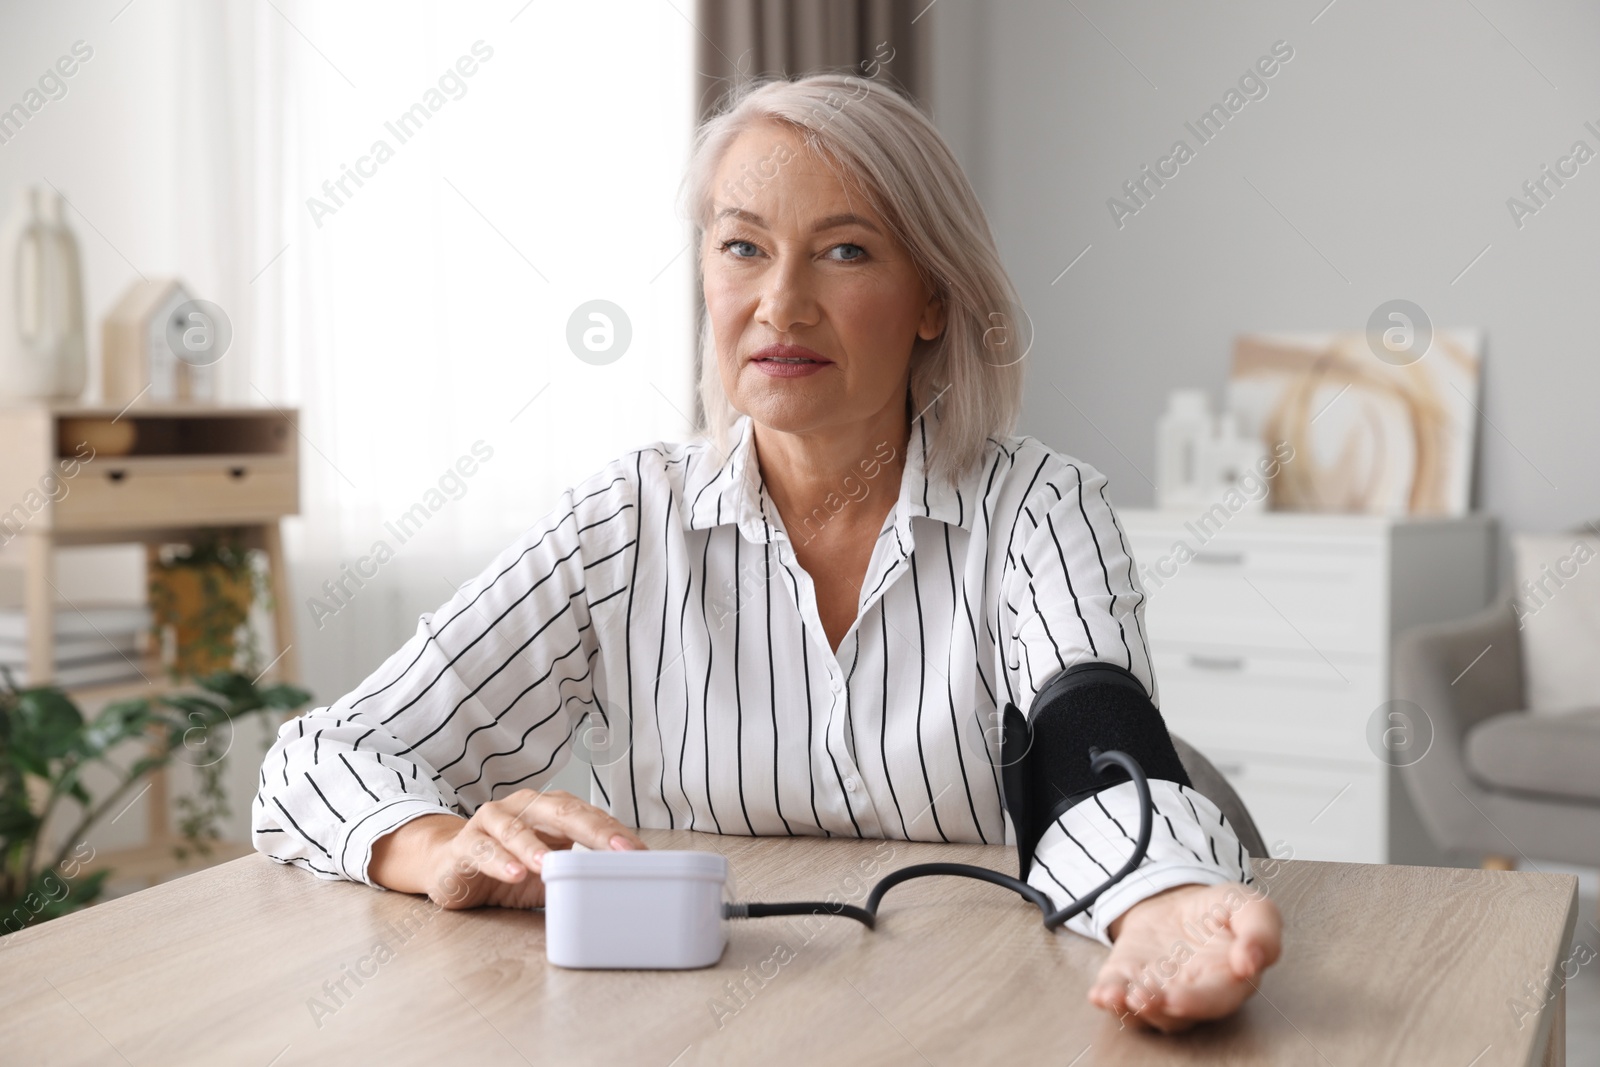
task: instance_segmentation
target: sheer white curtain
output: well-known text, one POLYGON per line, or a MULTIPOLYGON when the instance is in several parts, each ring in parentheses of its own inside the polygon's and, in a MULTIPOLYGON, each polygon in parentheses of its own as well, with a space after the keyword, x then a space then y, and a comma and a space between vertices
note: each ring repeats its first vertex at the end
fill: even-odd
POLYGON ((542 2, 332 5, 273 0, 273 4, 190 8, 200 59, 192 78, 226 103, 195 95, 187 121, 199 142, 216 145, 195 184, 213 191, 196 203, 220 228, 216 254, 249 267, 228 272, 240 355, 228 361, 226 385, 235 399, 300 409, 303 515, 288 526, 301 673, 321 704, 348 690, 413 632, 418 612, 435 608, 555 502, 558 493, 632 446, 689 434, 693 252, 675 201, 692 131, 693 5, 646 0, 589 5, 542 2), (632 328, 626 353, 606 365, 580 359, 568 344, 569 321, 578 307, 596 299, 617 305, 632 328))

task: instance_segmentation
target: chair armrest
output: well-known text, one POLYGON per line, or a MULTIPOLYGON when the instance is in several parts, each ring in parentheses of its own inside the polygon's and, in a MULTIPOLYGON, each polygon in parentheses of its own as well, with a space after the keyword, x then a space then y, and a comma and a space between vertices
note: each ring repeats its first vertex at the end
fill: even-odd
POLYGON ((1525 707, 1521 641, 1509 591, 1504 591, 1491 606, 1464 618, 1409 628, 1397 637, 1393 662, 1395 697, 1418 704, 1434 719, 1434 729, 1461 736, 1487 717, 1525 707))
POLYGON ((1410 628, 1397 637, 1393 660, 1393 691, 1396 698, 1417 705, 1431 734, 1425 752, 1414 762, 1400 765, 1398 772, 1421 820, 1438 847, 1448 850, 1471 849, 1479 834, 1486 789, 1469 774, 1465 761, 1465 736, 1475 725, 1491 716, 1523 708, 1523 669, 1520 639, 1509 590, 1504 590, 1491 606, 1461 619, 1410 628))
POLYGON ((1232 826, 1246 853, 1256 859, 1268 859, 1268 852, 1257 827, 1245 804, 1224 776, 1206 756, 1175 734, 1168 734, 1194 790, 1213 802, 1232 826))

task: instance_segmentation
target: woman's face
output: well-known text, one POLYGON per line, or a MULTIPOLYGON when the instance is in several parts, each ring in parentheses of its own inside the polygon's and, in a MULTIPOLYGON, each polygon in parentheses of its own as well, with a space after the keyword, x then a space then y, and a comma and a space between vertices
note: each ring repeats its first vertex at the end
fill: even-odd
POLYGON ((713 186, 712 217, 701 252, 705 295, 724 389, 734 407, 767 428, 800 435, 898 416, 905 402, 914 340, 936 338, 944 327, 943 305, 921 281, 911 259, 876 213, 807 151, 800 136, 781 124, 761 124, 744 131, 723 155, 713 186))

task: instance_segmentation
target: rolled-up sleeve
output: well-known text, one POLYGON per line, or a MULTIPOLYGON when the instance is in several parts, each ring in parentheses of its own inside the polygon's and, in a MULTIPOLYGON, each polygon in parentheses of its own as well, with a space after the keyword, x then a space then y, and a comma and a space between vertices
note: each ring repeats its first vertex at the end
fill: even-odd
MULTIPOLYGON (((1081 663, 1102 662, 1124 668, 1142 683, 1154 704, 1159 700, 1144 628, 1144 596, 1129 549, 1110 505, 1104 476, 1089 465, 1049 453, 1041 459, 1013 532, 1002 583, 1011 627, 1001 627, 1002 666, 1021 710, 1028 713, 1036 694, 1056 675, 1081 663)), ((1152 779, 1150 785, 1154 811, 1150 844, 1141 865, 1066 925, 1109 946, 1108 925, 1140 901, 1176 885, 1250 881, 1249 860, 1231 826, 1209 799, 1178 782, 1152 779)), ((1133 854, 1139 827, 1139 801, 1134 783, 1121 782, 1073 806, 1052 823, 1037 843, 1028 881, 1048 894, 1059 909, 1095 889, 1121 868, 1133 854)))
POLYGON ((597 547, 622 546, 611 556, 626 556, 632 537, 633 489, 617 484, 579 500, 574 492, 436 611, 423 614, 412 637, 351 693, 284 724, 264 760, 253 810, 253 845, 271 858, 303 867, 321 876, 375 884, 367 874, 373 842, 419 816, 440 813, 468 816, 484 803, 525 787, 542 788, 570 756, 573 730, 595 702, 592 675, 598 649, 589 610, 618 591, 595 586, 618 582, 622 567, 594 566, 597 547))

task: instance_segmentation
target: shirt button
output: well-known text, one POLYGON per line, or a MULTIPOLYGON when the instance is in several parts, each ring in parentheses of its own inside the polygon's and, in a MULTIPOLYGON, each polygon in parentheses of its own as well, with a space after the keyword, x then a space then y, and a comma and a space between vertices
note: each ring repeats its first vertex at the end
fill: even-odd
POLYGON ((857 788, 857 781, 853 776, 845 779, 844 785, 847 791, 854 792, 857 788))
POLYGON ((836 677, 831 679, 830 686, 833 692, 836 694, 841 692, 843 687, 841 681, 836 677))

